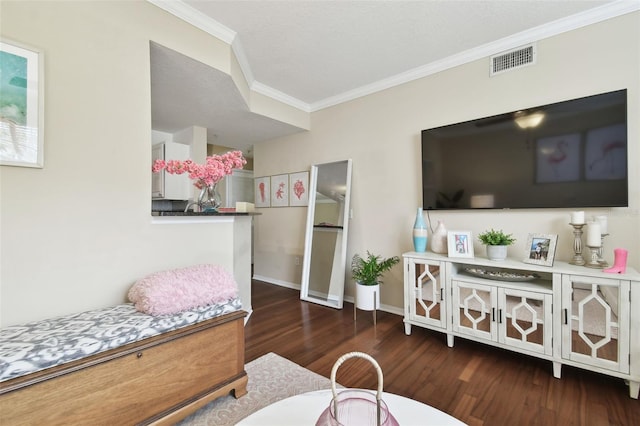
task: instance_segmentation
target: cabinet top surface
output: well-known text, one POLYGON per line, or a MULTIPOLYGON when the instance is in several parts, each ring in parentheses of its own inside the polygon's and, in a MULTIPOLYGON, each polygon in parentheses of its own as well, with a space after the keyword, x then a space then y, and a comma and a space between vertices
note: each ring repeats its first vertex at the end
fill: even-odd
POLYGON ((481 256, 477 256, 473 258, 455 257, 450 257, 446 255, 430 252, 407 252, 402 254, 404 258, 420 259, 434 261, 441 261, 462 264, 484 266, 496 268, 517 269, 531 271, 553 273, 561 273, 603 278, 618 279, 640 281, 640 275, 634 268, 626 267, 626 274, 606 273, 599 269, 595 269, 582 266, 573 265, 562 261, 555 261, 553 266, 544 266, 526 263, 521 260, 509 258, 503 261, 493 261, 481 256))

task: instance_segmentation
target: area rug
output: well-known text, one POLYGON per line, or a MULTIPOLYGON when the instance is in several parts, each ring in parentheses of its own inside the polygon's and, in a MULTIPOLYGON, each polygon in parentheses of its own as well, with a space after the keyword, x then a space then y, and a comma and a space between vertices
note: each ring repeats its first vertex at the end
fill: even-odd
POLYGON ((194 426, 211 425, 220 426, 233 425, 254 412, 266 406, 285 398, 310 391, 331 388, 331 383, 330 379, 317 374, 273 353, 269 353, 245 365, 245 369, 248 376, 247 395, 236 400, 233 396, 229 395, 213 401, 177 424, 184 426, 194 426))

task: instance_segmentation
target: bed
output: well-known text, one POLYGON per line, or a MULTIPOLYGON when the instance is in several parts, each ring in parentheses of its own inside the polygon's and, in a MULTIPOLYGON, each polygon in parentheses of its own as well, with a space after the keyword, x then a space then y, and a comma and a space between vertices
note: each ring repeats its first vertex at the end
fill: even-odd
POLYGON ((93 424, 172 424, 200 408, 213 399, 231 393, 237 398, 246 394, 247 377, 244 367, 244 313, 239 299, 235 297, 225 302, 198 307, 172 314, 151 315, 137 311, 132 303, 4 328, 0 332, 0 424, 93 424))

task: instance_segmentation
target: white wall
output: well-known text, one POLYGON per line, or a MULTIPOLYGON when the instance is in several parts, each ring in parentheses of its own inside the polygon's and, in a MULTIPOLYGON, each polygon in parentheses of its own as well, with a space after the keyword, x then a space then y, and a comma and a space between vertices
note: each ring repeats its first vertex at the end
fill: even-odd
MULTIPOLYGON (((311 164, 353 158, 352 206, 354 214, 350 229, 348 256, 368 250, 386 257, 412 250, 411 230, 417 207, 421 205, 420 131, 424 129, 623 88, 628 88, 630 208, 588 209, 587 216, 604 213, 610 216, 610 236, 606 241, 605 257, 612 262, 613 247, 629 248, 631 266, 640 269, 640 80, 640 13, 634 13, 539 41, 537 65, 489 78, 489 58, 479 60, 356 100, 313 113, 310 132, 289 136, 255 147, 254 176, 265 176, 307 169, 311 164)), ((475 235, 488 228, 501 228, 515 236, 518 241, 510 250, 510 256, 522 257, 528 233, 551 233, 559 235, 557 259, 568 261, 572 255, 573 239, 568 210, 543 210, 462 212, 431 212, 433 228, 442 219, 449 230, 471 230, 475 235)), ((279 282, 299 283, 301 272, 291 259, 303 252, 305 208, 273 209, 259 209, 264 214, 256 220, 255 274, 279 282)), ((398 265, 386 277, 381 296, 383 304, 402 308, 402 268, 398 265)), ((484 254, 484 248, 477 240, 474 245, 475 253, 484 254)), ((347 272, 347 293, 352 296, 353 284, 347 272)))
POLYGON ((150 77, 149 42, 154 41, 232 75, 235 82, 242 83, 230 46, 145 1, 1 1, 0 6, 0 30, 3 37, 42 49, 45 60, 45 92, 44 169, 0 166, 0 326, 111 305, 125 301, 127 290, 136 279, 156 271, 202 263, 218 263, 233 271, 232 245, 226 244, 233 236, 233 224, 153 225, 150 214, 151 156, 150 77))

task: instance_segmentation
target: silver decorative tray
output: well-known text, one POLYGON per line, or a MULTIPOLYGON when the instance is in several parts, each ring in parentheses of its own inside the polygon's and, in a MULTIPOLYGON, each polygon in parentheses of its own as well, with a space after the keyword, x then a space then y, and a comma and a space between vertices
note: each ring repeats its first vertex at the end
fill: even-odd
POLYGON ((476 267, 468 267, 463 269, 464 271, 474 276, 482 278, 503 281, 521 282, 534 280, 540 278, 539 275, 532 273, 521 273, 510 271, 487 269, 476 267))

